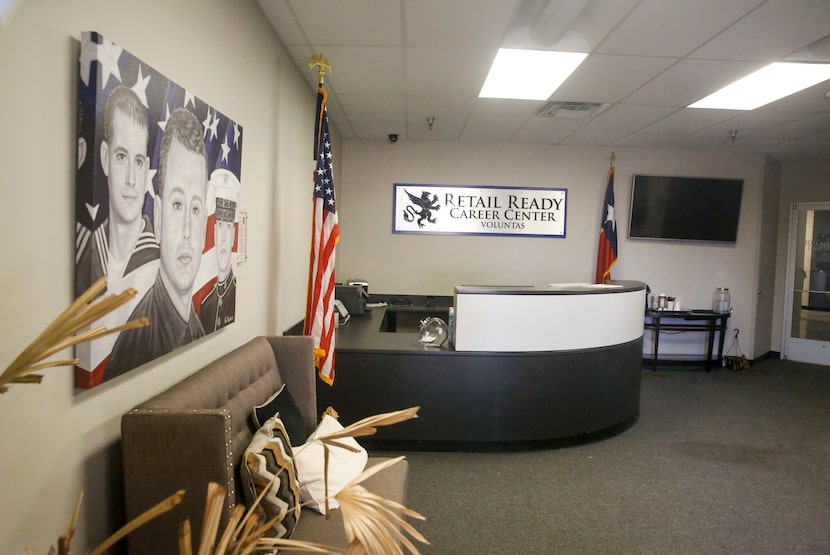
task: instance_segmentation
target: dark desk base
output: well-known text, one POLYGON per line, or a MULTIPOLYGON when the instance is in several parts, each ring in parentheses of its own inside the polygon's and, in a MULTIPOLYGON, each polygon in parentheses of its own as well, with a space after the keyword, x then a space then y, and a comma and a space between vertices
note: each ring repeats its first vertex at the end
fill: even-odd
POLYGON ((646 315, 651 321, 646 321, 645 328, 653 330, 653 344, 651 364, 655 372, 659 360, 658 356, 659 348, 659 338, 661 331, 707 332, 708 336, 707 353, 706 358, 703 362, 708 373, 713 362, 719 366, 723 357, 723 348, 727 327, 727 323, 730 313, 720 313, 700 311, 661 311, 647 310, 646 315), (717 332, 719 336, 717 358, 713 360, 714 337, 717 332), (682 323, 662 323, 663 319, 682 321, 682 323))
POLYGON ((629 343, 596 349, 534 353, 504 353, 425 350, 390 351, 379 350, 337 349, 335 386, 317 382, 318 408, 321 412, 331 405, 339 412, 341 422, 348 424, 370 415, 415 406, 421 406, 419 418, 377 430, 377 435, 360 440, 369 447, 401 450, 453 450, 502 451, 546 448, 588 442, 622 432, 636 422, 639 412, 642 365, 642 337, 629 343))
POLYGON ((602 441, 622 433, 632 427, 637 421, 639 417, 639 412, 629 419, 619 424, 596 432, 567 437, 537 440, 504 442, 443 441, 401 440, 379 439, 371 437, 360 438, 360 444, 365 448, 371 451, 391 451, 395 452, 412 451, 439 452, 483 452, 498 453, 556 449, 602 441))

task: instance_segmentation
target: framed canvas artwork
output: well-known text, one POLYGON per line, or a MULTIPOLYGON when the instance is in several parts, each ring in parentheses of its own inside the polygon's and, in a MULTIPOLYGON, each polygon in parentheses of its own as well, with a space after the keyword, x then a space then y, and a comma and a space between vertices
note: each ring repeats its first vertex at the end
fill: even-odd
POLYGON ((138 292, 132 300, 98 322, 112 328, 144 316, 150 325, 110 335, 76 347, 75 386, 87 390, 235 322, 237 209, 241 188, 242 126, 97 32, 82 33, 79 65, 75 229, 75 293, 76 297, 103 276, 107 281, 107 293, 119 293, 131 287, 138 292))

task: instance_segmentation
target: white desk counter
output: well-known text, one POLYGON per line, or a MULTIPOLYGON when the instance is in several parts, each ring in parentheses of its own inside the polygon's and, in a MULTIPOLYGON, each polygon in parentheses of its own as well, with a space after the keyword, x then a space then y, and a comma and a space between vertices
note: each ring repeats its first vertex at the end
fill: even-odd
POLYGON ((455 351, 524 352, 572 350, 612 346, 632 341, 642 337, 644 328, 645 284, 631 281, 620 281, 607 285, 581 284, 554 284, 538 287, 455 286, 455 304, 456 324, 455 351))

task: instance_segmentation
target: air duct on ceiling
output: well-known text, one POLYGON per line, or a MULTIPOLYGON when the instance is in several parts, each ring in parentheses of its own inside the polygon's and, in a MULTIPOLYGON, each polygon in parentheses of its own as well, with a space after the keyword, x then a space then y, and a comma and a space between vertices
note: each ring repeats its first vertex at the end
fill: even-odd
POLYGON ((572 27, 587 7, 591 0, 522 0, 514 11, 503 45, 508 48, 549 48, 557 44, 572 27))
POLYGON ((587 102, 557 101, 552 101, 547 103, 537 112, 537 116, 570 119, 587 119, 595 116, 611 105, 607 103, 587 102))

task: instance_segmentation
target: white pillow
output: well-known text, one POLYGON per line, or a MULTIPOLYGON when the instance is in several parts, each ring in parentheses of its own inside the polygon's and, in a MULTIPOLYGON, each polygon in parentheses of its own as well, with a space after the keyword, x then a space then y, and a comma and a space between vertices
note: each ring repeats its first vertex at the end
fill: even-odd
MULTIPOLYGON (((325 513, 324 452, 323 443, 317 438, 343 430, 343 426, 332 416, 324 415, 316 430, 309 436, 306 443, 294 448, 294 460, 301 497, 304 506, 323 514, 325 513)), ((360 446, 353 437, 337 439, 337 441, 355 448, 356 452, 334 446, 329 446, 328 487, 330 509, 339 508, 339 503, 332 497, 341 491, 346 485, 363 472, 367 465, 368 455, 365 449, 360 446)))

